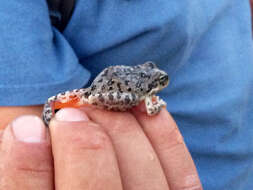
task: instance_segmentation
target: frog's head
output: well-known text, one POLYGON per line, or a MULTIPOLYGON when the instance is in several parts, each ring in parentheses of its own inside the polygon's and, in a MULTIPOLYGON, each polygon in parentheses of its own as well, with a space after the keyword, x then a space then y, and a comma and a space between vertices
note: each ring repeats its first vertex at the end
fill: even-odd
POLYGON ((145 70, 146 75, 148 75, 149 76, 147 82, 146 80, 147 85, 146 88, 146 92, 149 94, 155 94, 160 91, 164 88, 168 86, 169 82, 169 78, 166 72, 162 70, 159 69, 155 64, 156 63, 151 62, 147 62, 142 65, 143 69, 144 72, 145 70))

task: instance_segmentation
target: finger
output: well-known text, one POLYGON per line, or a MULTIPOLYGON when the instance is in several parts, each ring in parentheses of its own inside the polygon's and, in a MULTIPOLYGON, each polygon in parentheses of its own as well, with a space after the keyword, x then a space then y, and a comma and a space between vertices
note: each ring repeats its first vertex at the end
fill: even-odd
POLYGON ((35 115, 40 116, 43 109, 43 105, 39 105, 35 106, 0 106, 0 117, 1 115, 0 124, 0 130, 5 128, 10 122, 19 116, 24 115, 35 115))
POLYGON ((50 128, 54 158, 56 190, 68 190, 72 189, 76 190, 91 189, 97 190, 98 189, 122 190, 120 175, 114 151, 110 140, 106 134, 101 128, 100 126, 90 121, 86 115, 82 111, 71 108, 65 108, 56 113, 56 117, 50 122, 50 128))
POLYGON ((163 168, 165 172, 169 185, 172 190, 183 189, 189 189, 200 190, 202 189, 201 185, 194 163, 188 150, 184 142, 181 134, 176 124, 171 116, 166 109, 162 109, 158 115, 150 117, 146 113, 142 112, 144 107, 139 107, 139 109, 134 109, 133 112, 136 118, 143 128, 144 131, 148 137, 154 148, 161 162, 163 168))
POLYGON ((0 150, 0 189, 13 190, 18 190, 22 189, 29 190, 47 190, 54 189, 53 178, 53 171, 51 151, 50 145, 49 136, 43 123, 38 117, 29 115, 31 116, 23 116, 18 118, 11 123, 4 131, 2 138, 2 142, 0 150))
POLYGON ((104 111, 106 110, 93 109, 90 107, 82 108, 89 116, 93 121, 100 124, 106 131, 112 140, 115 149, 119 164, 122 180, 123 186, 125 190, 165 190, 169 189, 167 182, 160 164, 158 159, 152 147, 139 125, 135 118, 131 114, 127 112, 123 113, 104 111))

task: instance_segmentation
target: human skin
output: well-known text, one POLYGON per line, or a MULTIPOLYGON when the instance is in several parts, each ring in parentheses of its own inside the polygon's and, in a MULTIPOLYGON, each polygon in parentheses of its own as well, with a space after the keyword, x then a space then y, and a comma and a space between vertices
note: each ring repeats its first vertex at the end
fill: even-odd
MULTIPOLYGON (((42 124, 41 133, 42 142, 24 142, 17 139, 13 132, 13 119, 20 115, 31 114, 40 116, 42 110, 42 106, 24 106, 22 107, 0 107, 0 189, 28 189, 76 189, 107 189, 135 189, 137 183, 140 190, 149 185, 154 179, 153 187, 159 182, 164 185, 162 189, 169 189, 166 185, 166 181, 170 186, 170 189, 175 189, 181 184, 186 184, 185 189, 200 189, 199 182, 194 165, 177 128, 173 131, 171 127, 176 125, 170 115, 163 110, 162 114, 167 115, 168 122, 164 120, 164 116, 155 116, 155 118, 146 118, 141 113, 136 112, 131 116, 127 114, 121 123, 118 119, 122 117, 118 115, 109 116, 105 121, 104 114, 95 112, 91 115, 87 112, 77 112, 85 118, 89 118, 89 121, 68 122, 60 121, 54 119, 50 127, 52 142, 51 144, 47 129, 42 124), (132 128, 127 125, 134 116, 139 124, 132 128), (141 142, 129 141, 142 135, 141 142), (130 134, 129 140, 127 137, 121 139, 126 134, 130 134), (52 159, 51 148, 53 148, 53 154, 55 159, 52 159), (155 174, 150 175, 152 167, 155 174), (55 181, 53 178, 53 173, 55 169, 55 181), (108 177, 112 180, 102 181, 108 177), (162 126, 163 130, 156 130, 161 128, 156 126, 162 126), (109 126, 114 126, 112 131, 109 126), (115 126, 120 126, 116 131, 115 126), (97 185, 97 188, 93 188, 93 185, 97 185), (138 149, 134 149, 135 145, 138 149), (138 172, 138 176, 134 175, 138 172), (163 125, 156 125, 159 123, 163 125)), ((26 120, 25 126, 30 126, 33 120, 30 115, 26 120)), ((251 8, 253 4, 253 0, 250 0, 251 8)), ((70 114, 71 118, 77 117, 70 114)))
POLYGON ((59 189, 63 190, 68 189, 89 189, 98 190, 102 189, 121 190, 166 189, 191 189, 200 190, 202 189, 195 166, 185 144, 176 124, 168 112, 164 108, 158 115, 150 117, 145 114, 143 104, 129 112, 112 112, 96 109, 90 106, 78 109, 69 108, 60 110, 50 124, 49 131, 38 117, 29 115, 20 117, 10 123, 3 131, 1 140, 0 159, 0 189, 9 189, 13 190, 20 189, 59 189))
POLYGON ((23 115, 32 114, 39 116, 41 115, 43 108, 43 106, 42 105, 38 105, 36 106, 11 106, 1 107, 0 105, 0 130, 6 127, 8 123, 9 123, 14 119, 19 116, 23 115))

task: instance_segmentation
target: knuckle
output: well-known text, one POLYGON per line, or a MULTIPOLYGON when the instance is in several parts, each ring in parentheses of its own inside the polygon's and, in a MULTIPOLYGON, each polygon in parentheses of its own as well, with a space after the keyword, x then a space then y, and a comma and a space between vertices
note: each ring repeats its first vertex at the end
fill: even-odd
POLYGON ((194 186, 186 187, 180 188, 176 188, 179 190, 203 190, 202 186, 200 185, 196 185, 194 186))
POLYGON ((184 145, 184 141, 182 136, 180 132, 177 127, 173 127, 173 129, 164 131, 160 131, 159 138, 158 137, 159 148, 163 150, 169 150, 175 147, 176 146, 180 145, 184 145))
POLYGON ((75 151, 79 151, 83 149, 98 149, 103 148, 109 144, 110 142, 110 140, 108 136, 105 132, 105 131, 100 128, 92 126, 93 127, 87 127, 86 129, 79 133, 73 133, 69 141, 70 141, 69 146, 70 150, 75 151))
POLYGON ((15 148, 19 148, 20 149, 14 152, 11 159, 11 164, 14 169, 19 172, 28 174, 33 175, 40 175, 49 174, 53 172, 52 161, 53 163, 51 152, 51 147, 48 143, 44 143, 39 145, 31 146, 28 144, 20 144, 20 146, 15 148))
POLYGON ((127 113, 117 113, 117 115, 115 115, 113 122, 111 123, 112 125, 112 129, 111 127, 112 132, 119 133, 127 133, 132 131, 136 131, 138 127, 138 124, 135 118, 132 114, 125 112, 127 113))
POLYGON ((118 112, 103 110, 99 109, 95 109, 86 113, 92 118, 92 120, 101 125, 101 127, 105 129, 109 134, 114 133, 123 133, 135 130, 138 126, 138 123, 135 117, 129 112, 118 112))
POLYGON ((183 177, 182 183, 178 184, 176 188, 174 189, 185 190, 203 190, 201 183, 197 174, 195 175, 194 173, 193 175, 189 175, 184 178, 183 177))
POLYGON ((23 173, 32 174, 30 175, 39 174, 47 174, 53 172, 52 168, 50 167, 43 167, 43 168, 35 166, 25 166, 21 167, 18 167, 15 169, 23 173))

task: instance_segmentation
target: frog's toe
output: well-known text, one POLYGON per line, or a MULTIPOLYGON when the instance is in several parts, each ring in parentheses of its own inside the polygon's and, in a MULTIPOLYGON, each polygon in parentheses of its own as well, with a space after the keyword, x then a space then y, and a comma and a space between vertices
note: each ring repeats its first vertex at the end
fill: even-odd
POLYGON ((153 96, 155 97, 148 97, 145 99, 145 103, 147 112, 147 114, 151 116, 156 114, 159 113, 162 108, 162 107, 166 106, 166 102, 161 99, 157 96, 153 96))

